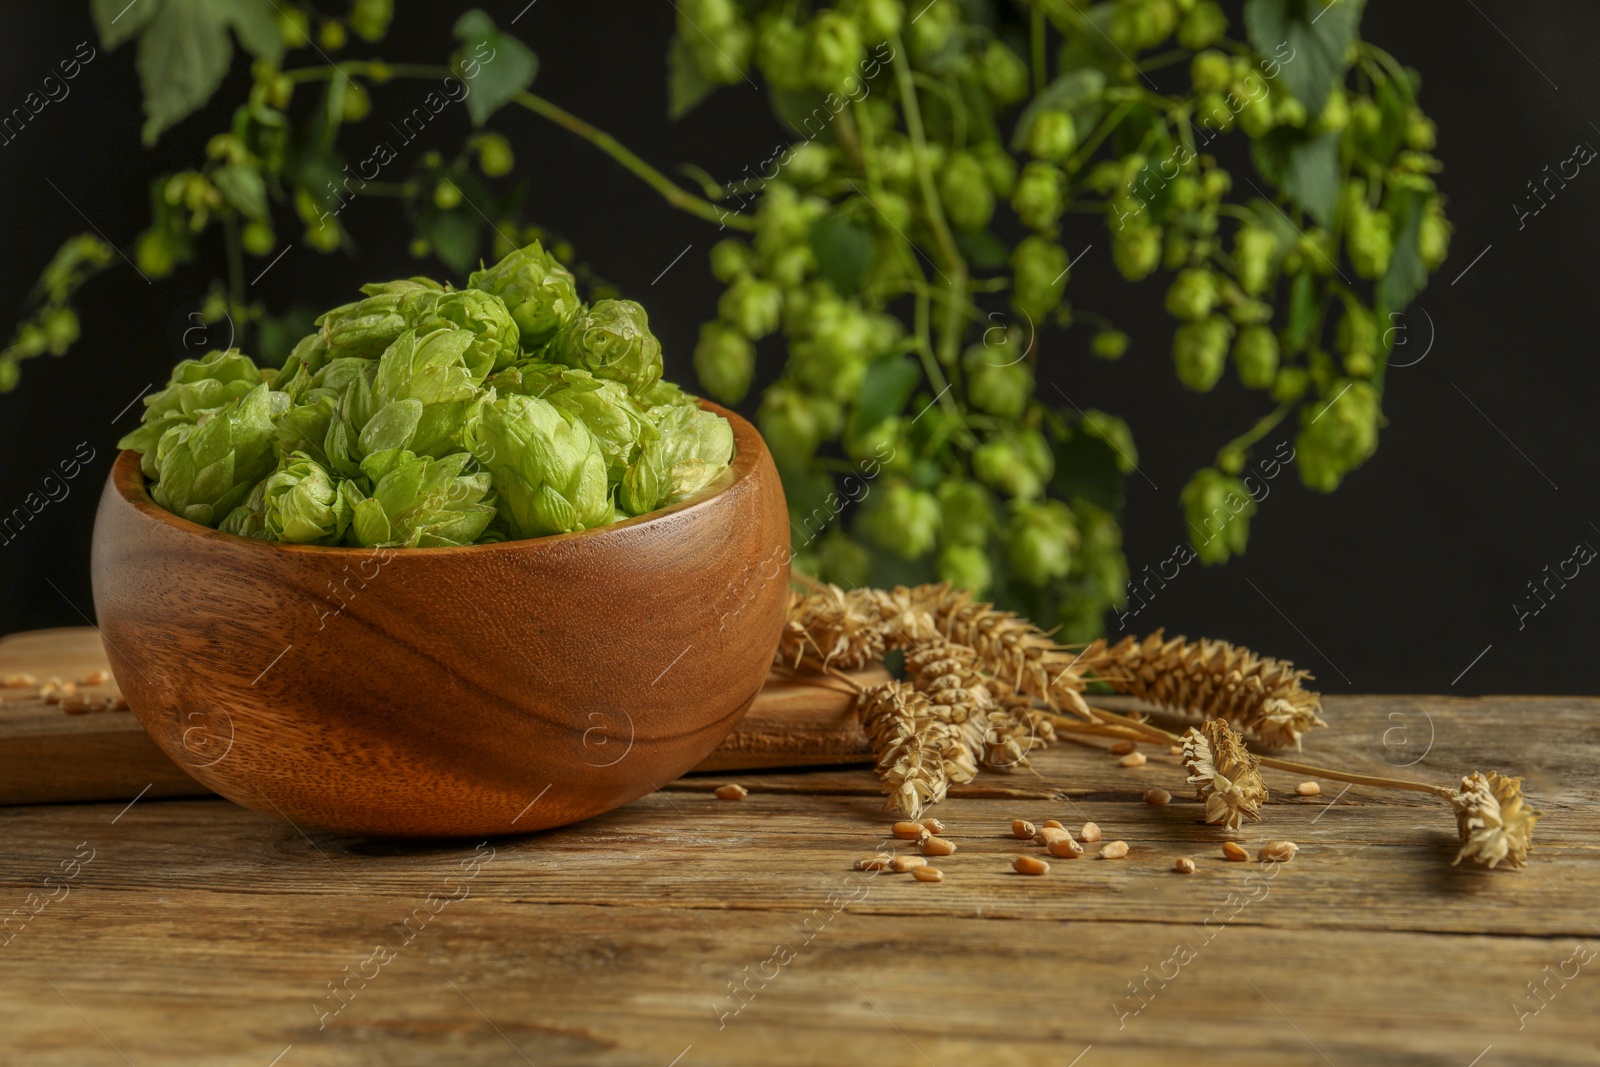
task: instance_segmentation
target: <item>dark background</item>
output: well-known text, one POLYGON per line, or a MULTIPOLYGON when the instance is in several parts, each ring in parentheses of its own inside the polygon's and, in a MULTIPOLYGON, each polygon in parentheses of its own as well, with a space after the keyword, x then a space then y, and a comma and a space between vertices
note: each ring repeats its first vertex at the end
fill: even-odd
MULTIPOLYGON (((1330 497, 1310 492, 1281 473, 1253 523, 1248 555, 1218 569, 1189 564, 1129 625, 1228 638, 1310 667, 1329 692, 1594 693, 1600 574, 1585 570, 1521 628, 1513 602, 1534 606, 1525 586, 1586 541, 1600 548, 1600 459, 1594 448, 1597 350, 1593 340, 1600 174, 1586 170, 1520 230, 1513 203, 1582 141, 1600 146, 1600 9, 1582 0, 1538 3, 1370 0, 1362 33, 1424 73, 1423 104, 1439 126, 1440 181, 1456 231, 1449 258, 1407 317, 1405 340, 1389 373, 1380 452, 1330 497)), ((66 358, 29 360, 19 389, 0 398, 0 512, 9 512, 85 440, 98 452, 65 501, 48 505, 0 555, 0 632, 83 623, 92 610, 87 562, 93 515, 116 438, 136 423, 139 407, 124 407, 186 354, 181 334, 221 255, 213 246, 206 264, 148 286, 124 266, 84 290, 84 339, 66 358)), ((92 223, 127 252, 146 218, 149 176, 198 163, 206 136, 222 128, 245 83, 237 70, 213 107, 172 129, 153 152, 143 150, 132 47, 100 55, 10 145, 0 146, 0 327, 7 331, 39 269, 64 237, 92 223)), ((1106 313, 1134 335, 1136 347, 1117 365, 1090 359, 1083 330, 1044 339, 1041 394, 1054 382, 1076 403, 1124 414, 1136 433, 1144 475, 1130 478, 1125 532, 1130 571, 1156 567, 1184 537, 1177 495, 1190 473, 1267 407, 1228 383, 1200 398, 1178 387, 1168 353, 1170 322, 1158 309, 1163 283, 1124 287, 1112 270, 1102 223, 1087 219, 1065 241, 1079 261, 1069 297, 1106 313)), ((727 180, 767 158, 782 135, 756 88, 726 88, 676 126, 665 121, 664 58, 674 14, 667 0, 540 0, 513 27, 542 59, 536 89, 614 134, 666 172, 690 161, 727 180)), ((690 382, 689 351, 720 290, 705 264, 715 228, 674 210, 587 144, 527 113, 507 108, 494 122, 512 141, 533 195, 533 218, 569 236, 591 268, 646 304, 667 352, 669 378, 690 382)), ((326 308, 369 280, 445 269, 407 257, 408 232, 389 203, 357 204, 344 216, 362 243, 357 260, 294 248, 249 293, 275 310, 300 302, 326 308)), ((9 111, 85 39, 99 47, 83 0, 55 5, 10 5, 0 47, 0 111, 9 111)), ((382 54, 390 59, 441 63, 457 5, 402 4, 382 54)), ((450 152, 466 131, 465 109, 451 108, 428 131, 426 140, 450 152)), ((417 82, 375 92, 372 123, 415 102, 417 82)), ((483 5, 505 27, 527 0, 483 5)), ((1263 442, 1262 455, 1292 434, 1287 423, 1263 442)), ((764 382, 779 352, 763 348, 764 382)), ((250 258, 247 279, 268 264, 250 258)))

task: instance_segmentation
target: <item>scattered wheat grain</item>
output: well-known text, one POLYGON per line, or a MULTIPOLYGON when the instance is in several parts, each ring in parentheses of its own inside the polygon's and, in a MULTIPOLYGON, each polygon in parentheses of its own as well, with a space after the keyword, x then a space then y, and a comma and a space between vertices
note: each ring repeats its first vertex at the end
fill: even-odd
POLYGON ((921 841, 919 847, 924 856, 947 856, 953 854, 957 849, 955 843, 943 838, 931 835, 921 841))
POLYGON ((1233 841, 1225 841, 1222 846, 1222 852, 1225 859, 1232 861, 1244 861, 1248 859, 1249 853, 1244 847, 1233 841))
POLYGON ((930 832, 925 826, 918 822, 904 821, 899 821, 893 824, 892 833, 895 838, 905 840, 919 840, 930 832))
POLYGON ((1026 820, 1018 819, 1013 821, 1011 828, 1013 835, 1020 839, 1026 839, 1033 838, 1037 832, 1034 824, 1026 820))
POLYGON ((890 869, 897 873, 905 873, 921 867, 926 866, 927 862, 923 857, 917 856, 904 855, 894 857, 890 864, 890 869))
POLYGON ((943 872, 936 868, 928 866, 914 868, 911 872, 914 879, 921 882, 941 882, 944 877, 943 872))
POLYGON ((1083 854, 1083 847, 1067 833, 1063 832, 1061 836, 1052 839, 1046 843, 1047 852, 1054 857, 1067 859, 1076 858, 1083 854))
POLYGON ((1101 828, 1095 822, 1086 822, 1080 831, 1079 838, 1083 843, 1092 843, 1100 841, 1102 836, 1101 828))
POLYGON ((1047 862, 1032 856, 1023 855, 1015 858, 1012 865, 1014 870, 1023 875, 1037 876, 1047 874, 1051 866, 1047 862))
POLYGON ((1099 850, 1099 854, 1102 859, 1121 859, 1127 856, 1129 847, 1125 841, 1118 840, 1107 843, 1099 850))
POLYGON ((1122 757, 1119 762, 1121 766, 1128 768, 1138 767, 1143 765, 1148 761, 1143 753, 1136 751, 1122 757))
POLYGON ((1295 791, 1298 795, 1310 797, 1319 795, 1321 791, 1319 783, 1312 781, 1308 781, 1297 784, 1295 791))
POLYGON ((714 791, 716 798, 723 800, 742 800, 747 796, 749 791, 741 785, 731 783, 719 787, 714 791))
POLYGON ((1179 857, 1174 862, 1174 871, 1185 874, 1192 873, 1196 870, 1196 865, 1193 860, 1187 857, 1179 857))
POLYGON ((1166 789, 1154 788, 1147 791, 1143 795, 1143 799, 1145 803, 1155 806, 1163 806, 1169 803, 1173 797, 1166 789))
POLYGON ((1298 846, 1292 841, 1275 841, 1269 843, 1261 848, 1258 853, 1258 860, 1262 862, 1287 862, 1295 857, 1298 851, 1298 846))

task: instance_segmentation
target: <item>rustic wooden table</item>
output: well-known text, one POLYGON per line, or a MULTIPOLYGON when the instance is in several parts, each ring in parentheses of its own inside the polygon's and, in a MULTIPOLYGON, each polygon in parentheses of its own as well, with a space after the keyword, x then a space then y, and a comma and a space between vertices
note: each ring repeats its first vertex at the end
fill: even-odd
POLYGON ((1530 798, 1545 810, 1532 865, 1522 872, 1453 866, 1454 822, 1443 804, 1425 796, 1329 787, 1316 799, 1293 796, 1294 777, 1268 772, 1274 798, 1246 843, 1286 837, 1302 845, 1296 861, 1270 870, 1221 860, 1218 830, 1202 825, 1168 753, 1128 770, 1098 749, 1065 743, 1036 758, 1037 774, 985 775, 935 810, 959 846, 940 885, 851 869, 889 835, 871 774, 863 769, 738 774, 752 794, 738 803, 711 796, 726 777, 688 779, 584 825, 521 838, 424 844, 364 841, 310 831, 209 798, 0 807, 0 1063, 21 1065, 600 1064, 689 1067, 702 1064, 1338 1064, 1536 1065, 1600 1063, 1600 699, 1329 698, 1330 729, 1310 743, 1309 755, 1378 773, 1417 760, 1402 773, 1443 783, 1473 768, 1525 774, 1530 798), (1012 818, 1092 820, 1133 846, 1127 860, 1061 860, 1041 879, 1013 874, 1012 818), (1139 797, 1156 784, 1179 796, 1169 807, 1146 806, 1139 797), (1195 857, 1196 874, 1171 872, 1176 855, 1195 857))

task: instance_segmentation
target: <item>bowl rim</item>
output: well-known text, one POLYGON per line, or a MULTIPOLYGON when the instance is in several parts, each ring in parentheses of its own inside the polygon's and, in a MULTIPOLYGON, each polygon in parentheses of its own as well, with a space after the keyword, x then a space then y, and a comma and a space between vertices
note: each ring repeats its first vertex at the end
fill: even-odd
POLYGON ((665 523, 679 516, 706 508, 732 488, 749 480, 768 453, 758 431, 740 415, 704 398, 696 398, 702 407, 728 420, 734 435, 734 453, 729 466, 701 491, 681 501, 649 513, 581 531, 471 545, 423 547, 320 545, 268 541, 232 534, 188 520, 161 507, 151 498, 141 465, 141 453, 123 449, 114 461, 107 486, 146 520, 249 550, 297 555, 302 554, 331 558, 368 557, 375 552, 390 552, 396 556, 438 558, 466 553, 484 554, 532 550, 531 546, 565 544, 581 538, 595 538, 665 523))

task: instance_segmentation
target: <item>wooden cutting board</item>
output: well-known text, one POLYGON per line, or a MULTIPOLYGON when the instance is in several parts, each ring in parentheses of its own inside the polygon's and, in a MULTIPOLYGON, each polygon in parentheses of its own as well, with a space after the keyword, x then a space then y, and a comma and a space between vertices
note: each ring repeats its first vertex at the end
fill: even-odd
MULTIPOLYGON (((131 713, 107 711, 70 715, 39 697, 39 686, 53 678, 76 683, 109 666, 96 630, 84 627, 23 632, 0 638, 0 679, 12 674, 32 674, 38 684, 32 687, 0 689, 0 805, 108 800, 131 797, 143 790, 150 796, 205 795, 209 792, 160 751, 131 713)), ((694 771, 714 772, 866 762, 872 757, 853 714, 853 691, 837 680, 775 668, 742 724, 694 771)), ((888 674, 879 668, 856 675, 864 685, 886 679, 888 674)), ((82 688, 86 694, 114 693, 114 683, 82 688)))

